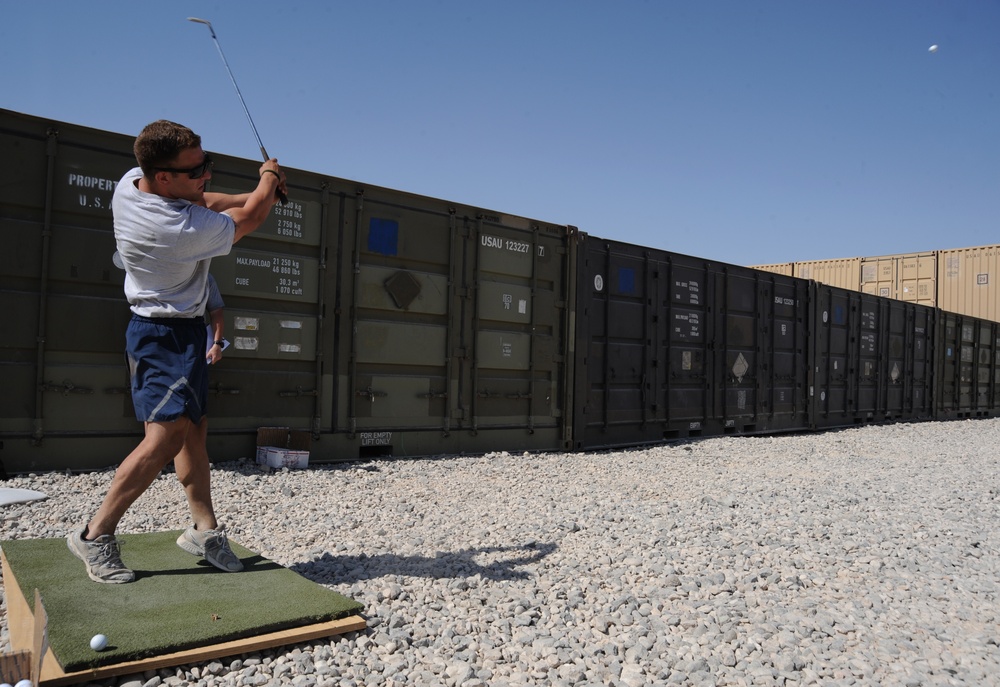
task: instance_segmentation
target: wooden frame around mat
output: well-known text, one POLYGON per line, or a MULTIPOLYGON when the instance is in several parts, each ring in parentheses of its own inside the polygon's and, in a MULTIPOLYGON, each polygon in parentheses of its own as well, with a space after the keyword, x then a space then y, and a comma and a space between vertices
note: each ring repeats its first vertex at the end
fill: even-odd
MULTIPOLYGON (((46 651, 41 664, 40 684, 48 686, 70 685, 102 678, 118 676, 237 655, 365 629, 367 624, 361 616, 354 615, 341 619, 318 623, 167 654, 136 661, 131 661, 68 673, 63 671, 51 650, 46 651)), ((4 589, 7 603, 7 615, 11 648, 16 651, 30 651, 34 642, 35 624, 31 609, 11 570, 5 555, 0 551, 4 589)))

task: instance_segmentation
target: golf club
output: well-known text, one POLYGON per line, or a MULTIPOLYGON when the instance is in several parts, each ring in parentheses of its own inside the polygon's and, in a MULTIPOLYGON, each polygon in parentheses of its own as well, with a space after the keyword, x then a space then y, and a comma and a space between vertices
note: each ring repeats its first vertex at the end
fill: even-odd
MULTIPOLYGON (((206 25, 210 32, 213 40, 238 96, 256 140, 265 162, 270 158, 261 140, 231 69, 229 66, 212 25, 208 20, 194 17, 188 17, 189 21, 206 25)), ((276 190, 277 194, 282 205, 287 204, 287 197, 282 191, 276 190)))

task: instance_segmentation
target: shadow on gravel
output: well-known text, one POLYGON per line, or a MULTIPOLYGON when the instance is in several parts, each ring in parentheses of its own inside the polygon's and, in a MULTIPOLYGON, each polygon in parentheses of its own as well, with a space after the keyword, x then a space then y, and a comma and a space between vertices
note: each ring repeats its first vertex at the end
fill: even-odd
POLYGON ((325 553, 319 558, 311 561, 293 564, 290 569, 317 583, 351 583, 357 581, 374 579, 388 575, 397 575, 443 579, 448 578, 465 578, 477 575, 494 581, 529 579, 530 573, 517 568, 537 563, 556 550, 556 543, 535 543, 521 546, 467 549, 456 552, 437 552, 435 556, 405 556, 393 554, 342 556, 325 553), (491 562, 481 564, 476 561, 476 557, 488 557, 491 562))

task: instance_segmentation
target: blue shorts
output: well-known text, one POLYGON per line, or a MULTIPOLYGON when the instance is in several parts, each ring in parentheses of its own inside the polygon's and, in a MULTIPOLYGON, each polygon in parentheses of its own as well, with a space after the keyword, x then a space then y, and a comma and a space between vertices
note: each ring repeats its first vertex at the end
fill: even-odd
POLYGON ((208 380, 208 365, 206 359, 207 330, 202 318, 149 318, 133 315, 126 330, 126 357, 128 362, 133 403, 137 420, 145 422, 169 422, 186 415, 197 425, 207 410, 208 380))

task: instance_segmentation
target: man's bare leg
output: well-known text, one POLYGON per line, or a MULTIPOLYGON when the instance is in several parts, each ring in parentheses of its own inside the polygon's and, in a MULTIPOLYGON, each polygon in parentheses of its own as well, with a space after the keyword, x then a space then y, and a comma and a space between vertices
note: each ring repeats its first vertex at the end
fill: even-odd
POLYGON ((116 471, 110 487, 100 507, 89 523, 85 536, 89 541, 103 535, 114 534, 120 520, 128 509, 147 489, 184 444, 186 437, 192 433, 192 423, 186 416, 170 422, 147 422, 145 426, 145 436, 138 446, 126 457, 116 471))
POLYGON ((178 478, 185 490, 195 527, 189 528, 176 540, 179 547, 192 554, 201 556, 215 567, 228 572, 237 572, 244 569, 243 562, 233 553, 224 530, 218 527, 212 503, 210 480, 210 466, 206 443, 208 423, 207 416, 188 432, 183 446, 174 460, 178 478))
POLYGON ((208 426, 208 416, 203 416, 199 424, 193 425, 187 434, 182 447, 174 460, 177 477, 185 491, 194 524, 198 531, 215 530, 218 526, 212 502, 210 464, 206 443, 208 426))

